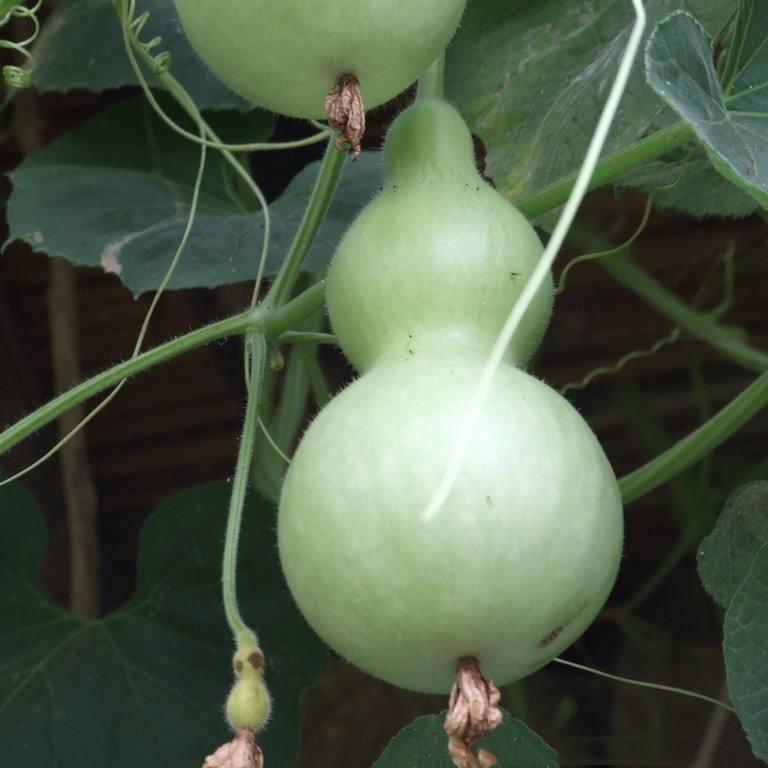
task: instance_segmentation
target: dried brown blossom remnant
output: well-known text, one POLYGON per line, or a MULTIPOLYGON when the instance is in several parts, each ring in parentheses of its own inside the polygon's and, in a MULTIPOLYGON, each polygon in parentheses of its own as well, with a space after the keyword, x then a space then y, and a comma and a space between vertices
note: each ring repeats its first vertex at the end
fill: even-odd
POLYGON ((239 730, 234 739, 218 748, 215 753, 206 758, 203 768, 263 768, 264 760, 262 751, 257 744, 254 732, 246 728, 239 730))
POLYGON ((498 705, 502 696, 491 680, 483 677, 475 658, 464 658, 459 661, 456 679, 451 693, 448 713, 445 721, 444 728, 449 738, 449 751, 456 768, 490 768, 498 763, 497 758, 487 750, 481 749, 476 755, 472 748, 475 743, 491 734, 502 723, 502 715, 498 705))
POLYGON ((344 74, 339 80, 333 91, 326 97, 325 104, 326 114, 331 128, 339 132, 336 142, 337 149, 343 149, 343 144, 348 142, 353 160, 361 155, 361 144, 365 131, 365 111, 359 82, 353 74, 344 74))

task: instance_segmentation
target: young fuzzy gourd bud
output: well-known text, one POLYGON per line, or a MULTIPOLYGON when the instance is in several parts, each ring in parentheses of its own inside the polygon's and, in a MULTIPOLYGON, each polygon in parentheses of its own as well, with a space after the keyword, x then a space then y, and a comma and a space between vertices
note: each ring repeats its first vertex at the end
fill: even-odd
POLYGON ((264 655, 251 634, 239 646, 233 657, 233 667, 236 679, 228 697, 226 705, 226 716, 231 727, 235 730, 246 728, 256 731, 261 730, 268 722, 271 711, 271 700, 264 678, 264 655))

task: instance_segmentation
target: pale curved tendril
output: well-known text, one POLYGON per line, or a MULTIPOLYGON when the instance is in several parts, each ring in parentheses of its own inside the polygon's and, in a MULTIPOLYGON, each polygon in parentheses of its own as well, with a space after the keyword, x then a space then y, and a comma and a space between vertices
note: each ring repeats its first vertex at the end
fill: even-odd
POLYGON ((622 357, 612 365, 599 367, 590 372, 579 381, 568 383, 559 390, 561 395, 586 388, 594 379, 600 376, 615 374, 622 370, 629 363, 636 360, 653 356, 663 348, 677 342, 681 336, 681 331, 680 327, 675 327, 669 334, 657 340, 651 347, 631 352, 622 357))
MULTIPOLYGON (((183 136, 189 138, 203 147, 218 149, 226 160, 252 193, 258 202, 264 218, 264 235, 259 263, 250 305, 254 307, 257 302, 267 263, 271 233, 271 217, 268 204, 260 189, 246 169, 231 153, 236 150, 241 151, 284 148, 301 146, 329 136, 329 130, 307 140, 277 144, 253 144, 231 145, 221 142, 204 119, 189 95, 180 83, 172 79, 171 93, 202 129, 199 135, 192 134, 183 129, 167 116, 155 97, 134 54, 133 47, 141 51, 155 74, 171 79, 170 68, 172 61, 169 52, 152 53, 162 43, 162 39, 157 36, 145 43, 139 37, 150 17, 148 11, 136 16, 136 0, 130 0, 124 8, 122 22, 124 47, 130 63, 145 96, 156 113, 164 122, 183 136), (205 140, 206 134, 213 137, 213 141, 205 140)), ((245 385, 250 391, 250 368, 247 350, 244 348, 243 358, 245 385)), ((265 425, 261 424, 262 429, 270 444, 275 444, 265 425)))
POLYGON ((36 40, 40 31, 40 24, 37 14, 44 0, 38 0, 31 6, 27 6, 21 3, 10 9, 0 21, 0 28, 6 25, 14 18, 28 19, 32 25, 32 30, 26 39, 19 41, 0 39, 0 48, 11 50, 23 57, 29 63, 26 67, 15 65, 4 65, 2 69, 3 78, 8 86, 19 89, 31 86, 31 76, 36 64, 35 60, 29 48, 36 40))
MULTIPOLYGON (((168 70, 157 73, 168 78, 173 86, 172 94, 198 125, 202 127, 204 134, 214 139, 213 143, 221 152, 227 162, 252 193, 258 202, 264 218, 264 235, 258 269, 251 304, 252 308, 256 304, 266 266, 271 233, 271 218, 268 204, 261 190, 245 168, 223 144, 203 118, 193 101, 181 84, 173 80, 168 70)), ((163 117, 164 113, 149 86, 134 53, 133 46, 144 53, 150 62, 156 61, 158 56, 149 53, 146 44, 131 36, 131 30, 136 27, 136 0, 129 0, 128 5, 124 7, 122 22, 124 48, 138 81, 147 100, 159 116, 163 117)), ((155 37, 149 44, 154 49, 157 45, 155 37)), ((145 18, 139 28, 143 28, 146 22, 145 18)))
MULTIPOLYGON (((325 141, 333 132, 330 128, 314 121, 309 121, 316 127, 320 128, 319 132, 302 139, 286 142, 261 142, 238 144, 232 144, 210 139, 188 131, 173 120, 163 109, 145 85, 143 76, 129 53, 133 68, 153 109, 164 123, 178 134, 194 143, 204 145, 209 148, 234 152, 271 151, 301 147, 325 141)), ((169 74, 172 62, 170 51, 152 52, 162 44, 162 38, 156 35, 147 42, 141 42, 140 36, 151 14, 146 11, 136 16, 136 0, 129 0, 124 21, 131 43, 144 54, 155 75, 160 76, 169 74)))
POLYGON ((615 79, 571 193, 543 254, 506 320, 485 365, 478 385, 472 397, 450 461, 438 486, 430 501, 421 514, 423 521, 428 522, 435 518, 447 499, 465 460, 470 437, 489 394, 493 379, 501 364, 504 353, 521 320, 541 286, 548 277, 553 263, 563 243, 587 190, 626 86, 641 43, 646 24, 646 14, 641 0, 632 0, 636 18, 615 79))
POLYGON ((573 267, 580 263, 604 258, 621 252, 632 246, 644 231, 650 218, 656 196, 661 193, 671 191, 681 182, 686 170, 688 161, 693 151, 693 149, 683 161, 680 173, 671 183, 657 187, 648 195, 641 220, 637 228, 628 239, 616 247, 601 251, 579 255, 568 262, 561 272, 559 282, 555 292, 555 296, 559 295, 565 290, 567 277, 573 267))
MULTIPOLYGON (((676 343, 682 337, 682 330, 676 326, 669 334, 656 341, 651 347, 631 352, 625 355, 612 365, 599 367, 589 372, 580 381, 567 384, 558 391, 564 396, 567 392, 585 389, 597 376, 616 374, 629 363, 635 360, 652 356, 666 346, 676 343)), ((733 259, 735 251, 735 243, 729 241, 725 253, 722 258, 724 275, 724 287, 722 300, 709 314, 718 319, 730 308, 734 299, 734 286, 735 276, 733 259)), ((706 282, 702 287, 693 305, 697 306, 707 287, 706 282)))
POLYGON ((724 702, 718 699, 686 689, 619 676, 560 658, 554 658, 554 662, 582 671, 588 672, 598 676, 635 686, 667 692, 685 696, 710 703, 730 712, 735 713, 734 709, 724 702))
POLYGON ((282 460, 289 465, 291 464, 291 458, 284 453, 272 436, 260 415, 258 421, 259 426, 263 433, 268 443, 282 460))
MULTIPOLYGON (((154 296, 141 326, 131 357, 134 358, 140 353, 150 322, 160 298, 169 284, 188 242, 196 216, 206 161, 207 149, 203 144, 200 150, 200 156, 188 218, 181 240, 172 260, 154 296)), ((102 400, 71 430, 63 437, 47 452, 32 464, 10 477, 0 481, 0 487, 16 480, 32 471, 53 456, 103 410, 116 397, 128 381, 124 379, 102 400)), ((200 125, 201 134, 204 128, 200 125)))

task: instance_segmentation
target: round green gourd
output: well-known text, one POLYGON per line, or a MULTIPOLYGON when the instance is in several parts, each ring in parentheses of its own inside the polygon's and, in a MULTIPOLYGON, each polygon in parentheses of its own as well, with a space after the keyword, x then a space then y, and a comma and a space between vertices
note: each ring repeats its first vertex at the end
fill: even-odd
POLYGON ((369 109, 391 99, 416 80, 448 44, 460 20, 466 0, 326 0, 321 3, 304 0, 175 0, 180 19, 192 46, 215 75, 232 90, 261 107, 290 116, 320 119, 325 114, 324 99, 343 74, 353 74, 360 83, 364 102, 369 109))
POLYGON ((482 671, 501 686, 532 672, 568 647, 592 622, 614 583, 622 548, 622 506, 615 477, 597 441, 577 412, 553 390, 515 367, 502 367, 467 449, 467 460, 445 505, 430 523, 420 517, 446 468, 484 359, 476 357, 426 354, 406 361, 375 367, 335 398, 317 417, 300 444, 284 482, 278 525, 280 556, 289 587, 306 619, 330 646, 360 668, 395 685, 422 692, 449 692, 460 657, 476 656, 482 671))
MULTIPOLYGON (((454 108, 442 101, 420 100, 397 118, 389 132, 385 147, 385 187, 349 228, 333 259, 327 281, 327 304, 333 329, 345 354, 360 372, 369 369, 385 350, 401 359, 439 343, 478 352, 490 350, 509 311, 542 253, 542 246, 533 228, 512 205, 484 181, 475 168, 473 144, 469 130, 454 108)), ((552 283, 550 279, 542 286, 507 351, 508 361, 524 365, 540 343, 552 310, 552 283)))

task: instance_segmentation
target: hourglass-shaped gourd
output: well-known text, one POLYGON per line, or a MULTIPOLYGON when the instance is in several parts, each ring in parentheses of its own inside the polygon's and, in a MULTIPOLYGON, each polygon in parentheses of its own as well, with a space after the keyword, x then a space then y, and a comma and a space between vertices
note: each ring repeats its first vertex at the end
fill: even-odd
POLYGON ((399 686, 423 692, 449 692, 459 658, 476 657, 483 672, 502 685, 536 670, 571 644, 595 618, 615 580, 622 548, 622 507, 616 479, 596 438, 575 409, 555 391, 520 369, 537 347, 551 314, 551 281, 540 290, 510 346, 474 427, 464 435, 465 416, 496 336, 542 251, 537 235, 520 213, 484 182, 475 169, 471 136, 457 112, 443 101, 421 100, 397 118, 385 143, 385 187, 351 227, 335 255, 328 277, 328 311, 342 350, 363 375, 321 411, 300 443, 285 480, 278 521, 280 556, 289 587, 307 620, 331 647, 364 670, 399 686), (438 515, 426 523, 423 514, 439 484, 459 439, 466 440, 465 461, 438 515))

